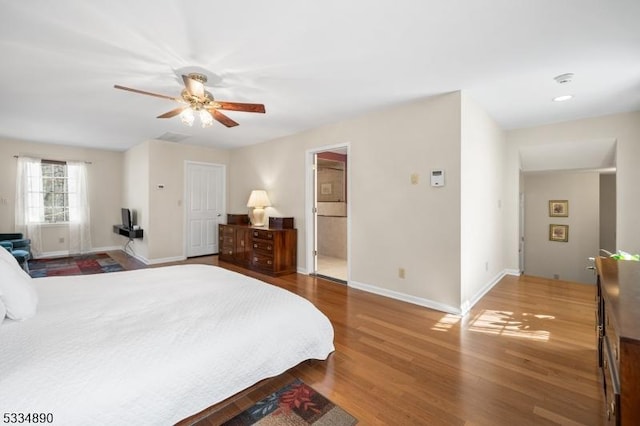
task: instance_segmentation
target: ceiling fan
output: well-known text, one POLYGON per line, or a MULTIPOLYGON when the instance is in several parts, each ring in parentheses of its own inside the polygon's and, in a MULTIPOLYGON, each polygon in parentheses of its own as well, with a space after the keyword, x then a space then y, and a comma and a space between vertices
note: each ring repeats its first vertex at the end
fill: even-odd
POLYGON ((238 111, 260 113, 265 113, 265 108, 263 104, 244 103, 221 101, 215 100, 212 94, 205 90, 204 83, 207 83, 207 78, 204 74, 196 73, 191 73, 182 77, 185 87, 182 91, 180 97, 175 97, 163 95, 126 87, 119 85, 114 85, 114 88, 157 97, 172 100, 182 104, 181 106, 158 116, 157 118, 170 118, 179 115, 183 123, 189 126, 193 125, 196 114, 199 115, 202 127, 208 127, 212 125, 214 119, 221 123, 227 127, 233 127, 239 124, 218 110, 238 111))

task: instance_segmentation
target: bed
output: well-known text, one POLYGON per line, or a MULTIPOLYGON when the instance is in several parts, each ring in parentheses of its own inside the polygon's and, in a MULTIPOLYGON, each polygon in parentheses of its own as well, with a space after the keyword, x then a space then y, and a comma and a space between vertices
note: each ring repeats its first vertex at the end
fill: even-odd
POLYGON ((5 319, 0 325, 0 404, 2 413, 51 413, 55 424, 74 425, 106 424, 113 425, 169 425, 177 422, 233 395, 263 379, 275 376, 308 359, 326 359, 333 350, 333 329, 328 319, 308 301, 286 290, 215 266, 185 265, 92 275, 27 279, 29 288, 16 298, 15 289, 8 287, 7 277, 13 280, 20 272, 10 275, 7 258, 0 260, 0 304, 9 317, 24 314, 23 304, 37 300, 36 314, 27 311, 24 320, 5 319))

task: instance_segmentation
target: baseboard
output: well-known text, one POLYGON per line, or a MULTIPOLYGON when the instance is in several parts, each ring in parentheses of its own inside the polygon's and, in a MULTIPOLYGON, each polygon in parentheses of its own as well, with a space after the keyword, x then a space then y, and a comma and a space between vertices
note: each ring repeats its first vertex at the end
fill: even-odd
POLYGON ((520 275, 519 270, 505 269, 499 273, 492 279, 479 291, 469 300, 461 304, 460 308, 444 304, 427 299, 414 296, 392 290, 382 288, 372 285, 349 280, 348 286, 382 296, 391 298, 421 306, 451 314, 465 316, 478 301, 479 301, 506 275, 520 275))
POLYGON ((309 275, 308 270, 306 268, 298 267, 297 268, 296 272, 300 274, 307 275, 309 275))
POLYGON ((182 256, 168 257, 166 258, 148 259, 142 256, 135 254, 132 255, 132 256, 143 263, 147 265, 153 265, 172 262, 178 262, 186 260, 186 257, 182 256))
POLYGON ((504 270, 499 273, 474 295, 471 299, 466 301, 461 304, 461 312, 463 316, 467 314, 475 304, 479 301, 506 275, 508 275, 507 270, 504 270))
MULTIPOLYGON (((63 250, 61 251, 54 251, 41 253, 40 256, 34 257, 34 259, 50 258, 65 257, 72 256, 68 250, 63 250)), ((104 252, 108 251, 121 250, 121 246, 110 246, 106 247, 92 248, 88 253, 97 253, 104 252)))
POLYGON ((410 295, 392 290, 381 288, 373 285, 357 282, 352 280, 348 282, 348 286, 357 289, 382 296, 406 302, 425 307, 447 313, 457 315, 461 315, 461 310, 457 308, 437 302, 431 300, 410 295))

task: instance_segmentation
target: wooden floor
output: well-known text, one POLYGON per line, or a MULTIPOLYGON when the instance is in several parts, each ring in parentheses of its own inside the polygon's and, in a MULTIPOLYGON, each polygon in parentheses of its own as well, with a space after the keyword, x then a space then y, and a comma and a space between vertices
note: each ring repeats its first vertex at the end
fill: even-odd
MULTIPOLYGON (((198 425, 218 425, 280 387, 290 378, 298 377, 359 419, 361 425, 599 425, 603 423, 604 410, 596 361, 594 286, 528 277, 506 276, 463 318, 371 294, 321 279, 298 274, 271 278, 220 262, 220 266, 259 278, 307 298, 329 317, 334 326, 336 350, 327 361, 305 362, 281 377, 254 387, 250 390, 214 407, 214 411, 198 425)), ((119 252, 109 253, 129 270, 145 266, 119 252)), ((187 260, 191 263, 218 264, 217 255, 187 260)))

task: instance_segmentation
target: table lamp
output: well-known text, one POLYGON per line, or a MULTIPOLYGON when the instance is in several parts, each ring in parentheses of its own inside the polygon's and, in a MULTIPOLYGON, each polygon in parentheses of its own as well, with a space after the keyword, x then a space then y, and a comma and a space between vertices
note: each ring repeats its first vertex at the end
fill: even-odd
POLYGON ((265 213, 264 208, 271 206, 270 201, 265 190, 253 190, 248 201, 247 207, 253 207, 253 220, 252 222, 253 226, 264 226, 264 222, 265 213))

